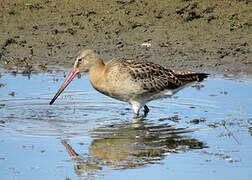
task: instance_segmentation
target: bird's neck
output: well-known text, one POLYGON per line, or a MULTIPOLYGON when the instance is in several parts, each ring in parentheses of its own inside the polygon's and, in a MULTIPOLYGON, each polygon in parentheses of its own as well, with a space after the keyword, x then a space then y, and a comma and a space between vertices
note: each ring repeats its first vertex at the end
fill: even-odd
POLYGON ((101 61, 98 61, 91 67, 89 71, 89 75, 90 81, 94 88, 98 90, 97 88, 99 88, 102 84, 104 80, 104 76, 105 64, 104 64, 102 59, 99 60, 101 61))

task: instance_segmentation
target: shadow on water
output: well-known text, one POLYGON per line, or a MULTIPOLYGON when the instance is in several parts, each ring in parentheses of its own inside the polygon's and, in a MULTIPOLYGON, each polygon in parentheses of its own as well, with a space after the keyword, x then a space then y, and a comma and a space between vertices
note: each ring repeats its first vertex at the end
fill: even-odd
POLYGON ((0 151, 0 166, 5 168, 0 169, 1 178, 8 179, 15 177, 23 179, 29 179, 38 175, 61 179, 66 177, 81 178, 91 177, 95 178, 106 177, 110 179, 127 178, 132 175, 132 179, 136 178, 141 179, 162 179, 173 178, 184 179, 185 175, 181 172, 188 172, 186 176, 194 178, 195 173, 202 178, 216 176, 224 178, 227 172, 232 174, 233 179, 242 176, 244 180, 252 170, 250 165, 252 161, 251 151, 252 147, 251 141, 252 127, 252 98, 251 93, 252 83, 248 81, 232 80, 213 78, 191 88, 187 88, 178 93, 173 98, 154 101, 149 104, 150 112, 146 119, 133 120, 133 113, 130 106, 125 103, 111 99, 94 91, 86 76, 75 80, 51 107, 48 103, 64 79, 64 75, 33 75, 28 78, 20 75, 14 76, 8 74, 0 77, 0 147, 9 151, 0 151), (28 165, 23 165, 25 161, 28 165))

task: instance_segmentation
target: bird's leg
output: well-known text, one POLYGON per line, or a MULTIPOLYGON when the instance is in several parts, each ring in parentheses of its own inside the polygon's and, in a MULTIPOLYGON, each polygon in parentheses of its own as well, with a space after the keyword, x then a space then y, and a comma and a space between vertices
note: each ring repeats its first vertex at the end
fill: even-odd
POLYGON ((136 114, 135 112, 134 119, 138 119, 139 118, 139 114, 136 114))
POLYGON ((135 114, 136 119, 138 116, 139 118, 139 111, 141 107, 141 104, 140 103, 136 101, 132 101, 131 104, 135 114))
POLYGON ((147 105, 144 105, 144 117, 146 117, 149 111, 149 109, 147 105))

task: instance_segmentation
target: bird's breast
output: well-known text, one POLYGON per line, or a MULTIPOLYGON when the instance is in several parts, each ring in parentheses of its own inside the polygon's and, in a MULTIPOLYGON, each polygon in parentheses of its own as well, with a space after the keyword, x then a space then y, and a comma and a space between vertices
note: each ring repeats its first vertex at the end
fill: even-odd
POLYGON ((122 73, 118 71, 114 70, 115 71, 108 71, 102 76, 99 77, 101 78, 96 78, 90 77, 90 81, 93 87, 98 91, 103 94, 108 96, 122 101, 129 102, 131 98, 135 98, 138 94, 140 94, 144 91, 142 87, 135 83, 130 74, 126 73, 122 73))

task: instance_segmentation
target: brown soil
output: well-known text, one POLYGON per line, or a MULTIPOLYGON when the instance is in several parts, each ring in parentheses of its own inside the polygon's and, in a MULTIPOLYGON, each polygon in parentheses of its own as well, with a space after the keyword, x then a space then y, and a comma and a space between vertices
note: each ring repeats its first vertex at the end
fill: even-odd
POLYGON ((50 72, 54 70, 62 70, 71 66, 74 61, 73 57, 78 50, 85 48, 97 50, 105 60, 116 57, 140 58, 162 64, 171 69, 191 71, 191 70, 222 74, 252 73, 252 35, 252 0, 213 0, 209 1, 197 0, 92 0, 1 0, 0 5, 0 66, 10 72, 20 72, 27 74, 34 72, 50 72), (150 43, 150 47, 144 46, 143 43, 150 43))

